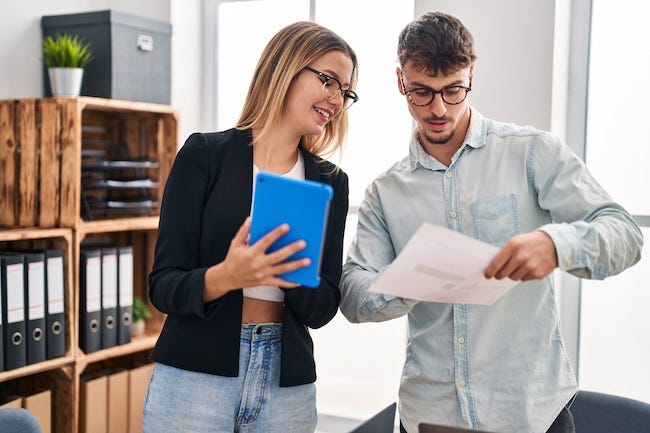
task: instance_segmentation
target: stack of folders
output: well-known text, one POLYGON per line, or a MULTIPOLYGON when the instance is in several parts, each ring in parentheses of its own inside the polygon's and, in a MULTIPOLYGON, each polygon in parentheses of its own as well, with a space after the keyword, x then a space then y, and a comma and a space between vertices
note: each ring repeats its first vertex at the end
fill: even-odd
POLYGON ((109 433, 142 432, 142 416, 147 385, 153 369, 153 364, 149 363, 128 369, 119 368, 103 370, 98 370, 82 374, 79 381, 79 433, 90 433, 105 432, 109 433))
POLYGON ((55 249, 34 251, 0 251, 0 281, 1 287, 0 306, 0 371, 13 369, 65 355, 64 267, 63 251, 55 249))
POLYGON ((133 296, 133 250, 131 246, 121 247, 82 248, 81 252, 80 275, 80 290, 79 341, 80 347, 85 353, 89 353, 127 343, 131 341, 132 304, 133 296))

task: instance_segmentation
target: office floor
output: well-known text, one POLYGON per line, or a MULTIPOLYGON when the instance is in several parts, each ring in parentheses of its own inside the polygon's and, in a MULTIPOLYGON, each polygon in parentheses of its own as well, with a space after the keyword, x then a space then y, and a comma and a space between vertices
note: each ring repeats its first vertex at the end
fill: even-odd
MULTIPOLYGON (((350 433, 363 422, 361 421, 348 418, 320 414, 318 418, 317 428, 315 433, 350 433)), ((395 426, 394 433, 399 433, 399 427, 395 426)))

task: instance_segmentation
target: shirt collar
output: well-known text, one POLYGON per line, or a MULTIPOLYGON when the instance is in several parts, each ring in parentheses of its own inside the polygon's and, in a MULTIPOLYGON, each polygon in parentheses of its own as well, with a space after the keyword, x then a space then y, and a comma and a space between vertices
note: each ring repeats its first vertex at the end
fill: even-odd
MULTIPOLYGON (((470 107, 471 114, 469 127, 462 146, 458 151, 452 160, 452 165, 458 157, 459 158, 463 150, 467 146, 476 149, 485 146, 486 126, 486 120, 479 112, 472 107, 470 107)), ((409 147, 409 159, 411 172, 419 166, 432 170, 447 170, 446 166, 425 152, 419 141, 416 127, 413 131, 409 147)))

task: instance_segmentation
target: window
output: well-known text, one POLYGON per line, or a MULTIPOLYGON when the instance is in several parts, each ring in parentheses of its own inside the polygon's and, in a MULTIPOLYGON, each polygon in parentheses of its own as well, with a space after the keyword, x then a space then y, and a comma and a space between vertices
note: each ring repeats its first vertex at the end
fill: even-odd
POLYGON ((650 31, 646 25, 650 15, 650 3, 627 0, 612 2, 605 0, 593 0, 592 5, 586 138, 586 161, 590 170, 612 197, 633 214, 641 224, 646 243, 641 262, 620 275, 601 281, 586 280, 582 281, 580 315, 579 381, 581 388, 624 396, 650 402, 650 370, 647 366, 650 355, 650 295, 648 282, 650 278, 650 196, 647 191, 650 187, 650 143, 647 132, 647 120, 650 116, 650 90, 644 84, 646 72, 650 67, 650 58, 647 54, 650 41, 650 31))
POLYGON ((269 39, 282 27, 296 21, 309 19, 309 3, 302 0, 281 0, 227 1, 217 1, 216 17, 217 47, 216 74, 216 130, 232 129, 238 119, 246 96, 252 75, 260 55, 269 39))

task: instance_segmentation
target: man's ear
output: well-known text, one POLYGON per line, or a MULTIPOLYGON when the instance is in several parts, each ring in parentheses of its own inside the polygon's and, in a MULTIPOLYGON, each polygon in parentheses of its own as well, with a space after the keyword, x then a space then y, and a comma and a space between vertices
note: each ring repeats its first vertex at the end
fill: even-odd
POLYGON ((399 90, 400 94, 405 95, 404 89, 402 83, 401 69, 398 65, 396 68, 396 74, 398 90, 399 90))

